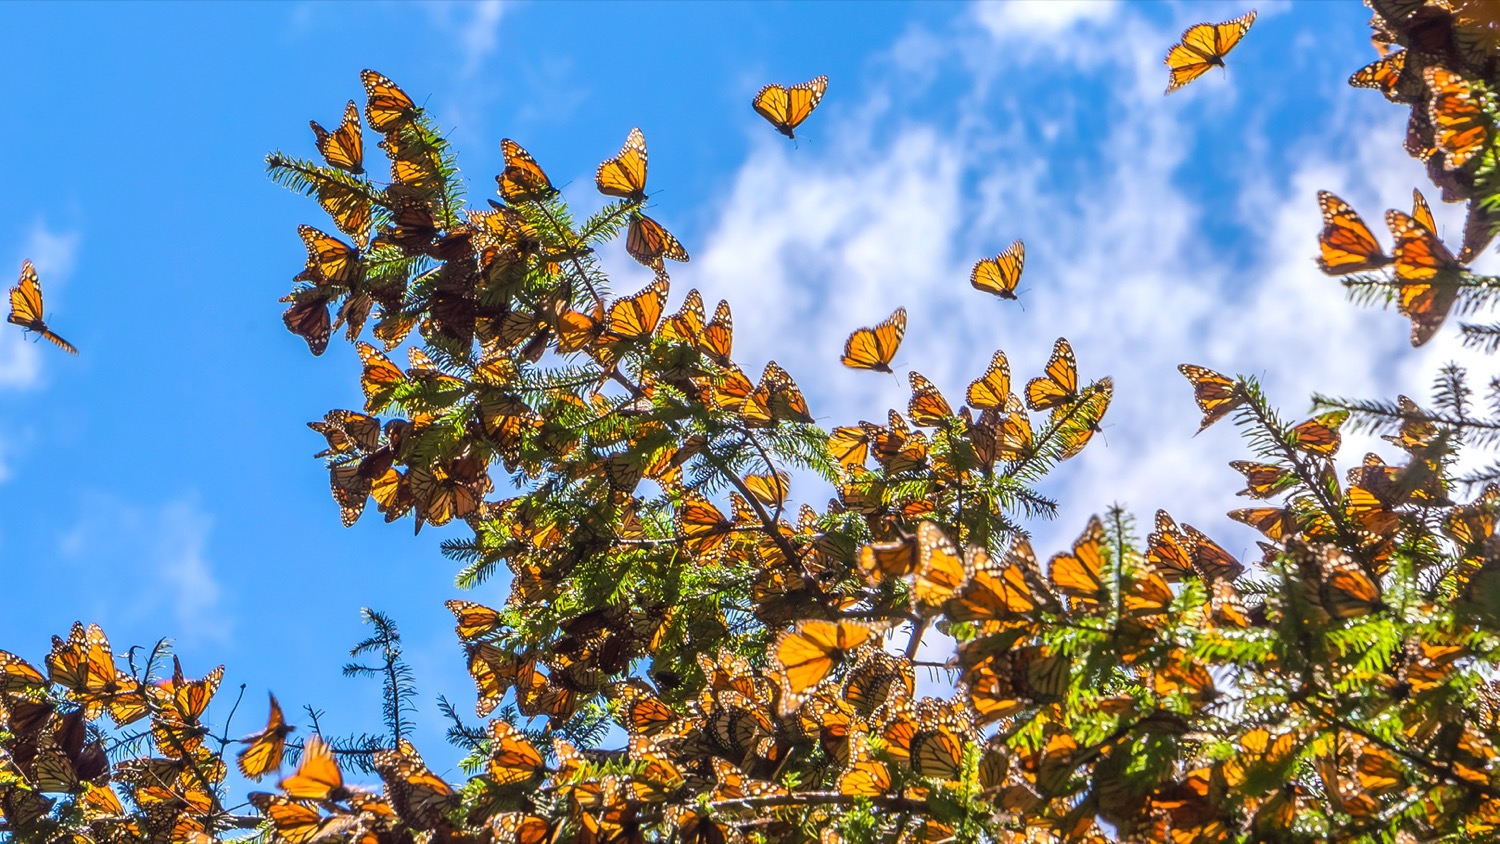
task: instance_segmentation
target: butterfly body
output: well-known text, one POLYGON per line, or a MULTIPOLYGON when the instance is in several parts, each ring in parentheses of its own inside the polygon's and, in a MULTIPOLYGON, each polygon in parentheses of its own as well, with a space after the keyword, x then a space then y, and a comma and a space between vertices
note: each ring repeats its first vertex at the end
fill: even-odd
POLYGON ((8 322, 18 325, 27 331, 46 339, 71 354, 77 354, 77 348, 50 329, 44 320, 43 301, 38 277, 31 262, 27 259, 23 264, 19 281, 10 291, 11 311, 7 318, 8 322))

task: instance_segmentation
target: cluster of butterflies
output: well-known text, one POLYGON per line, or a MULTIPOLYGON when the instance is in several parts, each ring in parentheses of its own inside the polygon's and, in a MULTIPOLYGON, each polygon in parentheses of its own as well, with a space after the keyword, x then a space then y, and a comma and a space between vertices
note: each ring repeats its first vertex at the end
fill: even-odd
POLYGON ((1445 3, 1416 0, 1370 0, 1377 13, 1372 23, 1382 58, 1353 73, 1349 85, 1380 90, 1390 101, 1411 106, 1406 143, 1407 152, 1426 163, 1431 180, 1441 189, 1444 202, 1470 201, 1461 247, 1456 256, 1441 240, 1427 201, 1415 190, 1412 214, 1389 210, 1385 219, 1396 244, 1388 256, 1368 227, 1349 205, 1326 190, 1318 195, 1324 224, 1320 237, 1320 267, 1330 275, 1364 274, 1391 268, 1399 312, 1411 319, 1411 343, 1418 347, 1435 335, 1453 306, 1466 276, 1465 266, 1490 244, 1500 217, 1475 195, 1475 176, 1492 145, 1494 98, 1481 79, 1492 66, 1492 57, 1483 41, 1482 30, 1445 3))
POLYGON ((31 261, 26 259, 22 265, 20 277, 16 285, 10 289, 10 312, 7 319, 9 323, 21 326, 26 331, 48 340, 70 354, 77 354, 77 348, 50 329, 44 318, 44 304, 38 276, 31 261))
MULTIPOLYGON (((1319 235, 1320 254, 1318 261, 1320 268, 1329 275, 1346 276, 1375 272, 1390 267, 1397 294, 1397 310, 1411 320, 1411 344, 1420 347, 1436 334, 1453 306, 1466 273, 1465 264, 1472 256, 1460 260, 1445 246, 1437 232, 1437 225, 1425 198, 1414 189, 1412 214, 1393 209, 1386 212, 1385 220, 1394 240, 1393 252, 1388 255, 1368 226, 1354 209, 1330 191, 1320 191, 1318 195, 1324 226, 1319 235)), ((1487 243, 1490 235, 1486 234, 1482 243, 1487 243)))

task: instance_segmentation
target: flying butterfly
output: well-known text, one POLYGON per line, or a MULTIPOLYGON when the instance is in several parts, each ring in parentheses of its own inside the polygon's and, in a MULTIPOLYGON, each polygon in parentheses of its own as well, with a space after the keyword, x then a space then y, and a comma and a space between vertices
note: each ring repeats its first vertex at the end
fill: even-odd
POLYGON ((678 239, 652 218, 638 212, 632 214, 626 241, 626 247, 628 254, 640 263, 646 266, 659 269, 664 258, 680 262, 689 262, 689 254, 678 239))
POLYGON ((974 288, 1007 299, 1013 300, 1017 298, 1015 291, 1023 271, 1025 259, 1024 243, 1018 239, 995 257, 978 261, 971 271, 970 283, 974 288))
POLYGON ((794 132, 818 105, 827 89, 828 78, 825 74, 811 80, 788 87, 773 83, 765 86, 757 93, 752 103, 754 110, 768 121, 782 134, 789 138, 795 139, 794 132))
POLYGON ((546 174, 531 155, 515 141, 507 138, 500 142, 505 161, 505 167, 501 175, 496 177, 499 194, 509 203, 525 202, 545 199, 557 193, 546 174))
POLYGON ((888 373, 892 371, 889 364, 901 344, 906 329, 907 315, 904 307, 898 307, 887 319, 873 327, 859 328, 849 335, 846 341, 841 362, 846 367, 871 370, 888 373))
POLYGON ((1195 400, 1204 414, 1198 434, 1247 401, 1248 397, 1238 383, 1215 371, 1192 364, 1182 364, 1177 368, 1193 385, 1195 400))
POLYGON ((616 156, 601 163, 596 173, 596 186, 602 194, 623 198, 632 203, 641 204, 648 198, 645 192, 648 161, 647 150, 643 134, 639 128, 632 128, 624 145, 616 156))
POLYGON ((1400 286, 1399 312, 1409 317, 1412 323, 1411 344, 1420 347, 1434 336, 1443 323, 1457 296, 1462 267, 1434 232, 1415 218, 1396 210, 1388 210, 1385 219, 1396 241, 1394 249, 1395 279, 1400 286))
POLYGON ((1439 149, 1446 154, 1444 166, 1447 170, 1461 169, 1483 152, 1487 145, 1490 128, 1488 118, 1482 106, 1482 97, 1463 76, 1436 66, 1425 69, 1424 75, 1431 97, 1428 110, 1428 116, 1434 128, 1434 141, 1439 149))
POLYGON ((313 735, 305 742, 301 763, 293 775, 282 780, 277 786, 289 797, 298 800, 335 801, 346 799, 352 792, 345 786, 332 749, 319 735, 313 735))
POLYGON ((350 100, 347 104, 342 123, 331 133, 315 121, 309 121, 319 152, 329 164, 351 173, 358 174, 363 172, 362 160, 363 150, 362 128, 360 122, 358 109, 354 101, 350 100))
POLYGON ((1078 386, 1076 360, 1069 342, 1064 338, 1059 338, 1056 342, 1043 376, 1031 379, 1026 386, 1026 401, 1029 408, 1035 410, 1057 408, 1070 403, 1078 398, 1078 386))
POLYGON ((1353 208, 1331 192, 1319 191, 1318 198, 1323 220, 1323 228, 1319 235, 1320 256, 1317 263, 1324 273, 1330 275, 1341 275, 1377 269, 1391 263, 1391 258, 1387 256, 1369 228, 1353 208))
POLYGON ((77 348, 52 331, 44 320, 43 298, 37 274, 30 260, 24 260, 19 281, 10 291, 11 312, 8 317, 8 322, 15 324, 46 339, 70 354, 77 354, 77 348))
POLYGON ((265 729, 240 741, 249 745, 237 755, 237 765, 242 774, 251 779, 258 780, 274 769, 279 768, 284 754, 286 736, 295 729, 286 723, 282 710, 274 695, 270 695, 270 709, 265 729))
POLYGON ((366 118, 372 128, 380 132, 390 132, 399 128, 413 117, 417 110, 415 104, 403 90, 387 77, 375 71, 367 69, 360 73, 367 95, 366 118))
POLYGON ((1164 60, 1170 71, 1169 85, 1164 93, 1170 94, 1207 72, 1212 66, 1224 67, 1224 57, 1235 47, 1248 31, 1256 18, 1256 12, 1252 10, 1241 17, 1217 24, 1200 23, 1192 26, 1183 32, 1180 42, 1170 48, 1164 60))

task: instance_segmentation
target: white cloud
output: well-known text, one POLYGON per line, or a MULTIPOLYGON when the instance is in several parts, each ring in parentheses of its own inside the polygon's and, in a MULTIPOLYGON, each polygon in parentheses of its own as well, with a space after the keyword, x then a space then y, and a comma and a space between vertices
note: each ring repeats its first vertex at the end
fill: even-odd
MULTIPOLYGON (((64 288, 72 272, 81 238, 78 232, 52 230, 42 221, 33 225, 16 257, 0 269, 0 273, 19 275, 22 259, 30 259, 35 266, 46 297, 47 312, 49 316, 57 311, 56 304, 62 299, 57 294, 64 288)), ((0 333, 0 390, 10 389, 21 390, 35 387, 41 382, 42 351, 56 352, 50 345, 44 350, 22 331, 7 324, 0 333)), ((10 275, 0 275, 7 280, 2 286, 7 290, 16 282, 8 280, 10 275)), ((8 298, 4 303, 8 314, 8 298)))
POLYGON ((434 2, 427 5, 435 24, 457 38, 460 48, 458 52, 462 60, 460 72, 463 77, 472 76, 481 69, 485 61, 498 48, 501 21, 505 5, 502 0, 481 0, 477 2, 434 2))
POLYGON ((994 2, 990 0, 976 3, 973 8, 976 19, 997 39, 1056 38, 1084 22, 1097 24, 1108 20, 1115 15, 1119 7, 1115 0, 1012 0, 1008 2, 994 2))
MULTIPOLYGON (((736 305, 736 344, 747 368, 773 356, 794 374, 824 426, 883 419, 886 407, 904 408, 909 394, 901 367, 915 367, 934 380, 955 405, 996 348, 1005 349, 1018 382, 1039 373, 1057 336, 1071 339, 1084 378, 1112 375, 1116 392, 1101 441, 1054 473, 1043 489, 1062 502, 1057 523, 1034 523, 1039 553, 1055 551, 1080 531, 1088 515, 1119 501, 1146 522, 1160 506, 1254 556, 1254 533, 1225 519, 1241 479, 1226 463, 1249 455, 1228 422, 1195 438, 1199 415, 1176 365, 1186 361, 1259 377, 1289 419, 1304 413, 1311 392, 1356 397, 1425 395, 1432 373, 1452 352, 1449 339, 1413 353, 1399 316, 1349 304, 1340 285, 1316 269, 1317 188, 1340 191, 1378 225, 1383 207, 1409 205, 1410 187, 1426 180, 1401 149, 1403 114, 1376 100, 1353 100, 1329 116, 1319 137, 1297 139, 1302 158, 1288 170, 1276 145, 1252 142, 1232 173, 1216 172, 1194 137, 1231 103, 1242 126, 1258 126, 1261 98, 1235 98, 1235 75, 1214 79, 1215 96, 1163 99, 1159 48, 1176 34, 1127 19, 1112 21, 1121 50, 1092 53, 1084 85, 1099 85, 1096 99, 1064 97, 1048 74, 1078 74, 1077 55, 1028 48, 998 55, 986 37, 955 37, 947 56, 971 72, 973 91, 957 115, 927 122, 892 120, 906 109, 885 104, 894 91, 921 98, 927 73, 890 61, 892 81, 845 122, 824 124, 820 151, 757 142, 692 266, 680 272, 675 299, 696 283, 709 301, 724 295, 736 305), (835 363, 845 334, 884 316, 900 303, 910 310, 909 333, 896 362, 901 378, 844 370, 835 363), (1021 307, 978 295, 966 285, 970 265, 1018 237, 1028 245, 1021 307), (1203 195, 1195 182, 1207 178, 1235 180, 1236 195, 1203 195), (1238 229, 1241 252, 1218 248, 1227 228, 1238 229), (1006 84, 1024 72, 1035 85, 1006 84), (1348 138, 1368 139, 1351 150, 1348 138)), ((974 7, 991 31, 1041 46, 1056 34, 1116 13, 1112 5, 1032 8, 995 4, 974 7)), ((1462 229, 1453 209, 1438 209, 1450 232, 1462 229)), ((1354 463, 1372 440, 1345 447, 1354 463)), ((921 32, 904 34, 901 46, 924 41, 921 32)))
POLYGON ((127 606, 135 618, 171 615, 177 638, 224 641, 233 627, 221 607, 222 590, 207 554, 208 540, 214 520, 190 497, 154 506, 133 505, 108 495, 94 495, 79 520, 61 539, 59 550, 63 557, 113 573, 99 582, 109 583, 109 594, 88 596, 113 612, 127 606))

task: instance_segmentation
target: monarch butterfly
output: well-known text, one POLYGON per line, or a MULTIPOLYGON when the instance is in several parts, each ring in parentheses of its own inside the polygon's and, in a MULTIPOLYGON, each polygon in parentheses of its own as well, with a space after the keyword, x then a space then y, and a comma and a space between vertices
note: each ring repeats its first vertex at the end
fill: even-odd
POLYGON ((895 701, 909 701, 915 692, 915 671, 910 661, 876 649, 867 649, 850 669, 843 688, 842 697, 834 697, 835 702, 849 707, 861 717, 869 718, 876 710, 895 701))
POLYGON ((779 635, 772 649, 776 660, 775 670, 781 687, 780 710, 784 716, 796 710, 812 691, 821 684, 850 653, 861 646, 878 640, 891 624, 877 624, 849 620, 831 621, 816 619, 804 619, 779 635))
POLYGON ((972 546, 966 550, 964 563, 966 578, 956 595, 945 603, 945 612, 953 620, 975 622, 986 636, 1010 629, 1029 629, 1039 609, 1058 610, 1058 604, 1040 573, 1039 566, 1030 542, 1023 537, 1018 537, 1000 561, 994 561, 982 547, 972 546))
POLYGON ((908 411, 914 424, 925 427, 935 427, 943 424, 944 420, 954 415, 951 407, 934 384, 918 372, 913 371, 908 374, 912 390, 912 396, 909 402, 908 411))
POLYGON ((1481 96, 1463 76, 1435 65, 1426 69, 1423 74, 1430 93, 1428 116, 1435 130, 1434 143, 1446 156, 1444 166, 1446 170, 1461 169, 1483 152, 1487 144, 1489 132, 1488 119, 1482 107, 1481 96))
POLYGON ((1413 208, 1411 216, 1419 225, 1434 235, 1437 236, 1437 225, 1430 206, 1420 191, 1414 187, 1413 192, 1413 208))
POLYGON ((358 252, 352 247, 312 226, 299 225, 298 232, 308 253, 306 268, 297 278, 320 285, 327 284, 347 286, 355 282, 361 271, 358 252))
POLYGON ((806 119, 818 105, 827 89, 828 78, 825 74, 811 80, 788 87, 777 84, 768 84, 759 91, 752 101, 753 109, 768 121, 782 134, 789 138, 795 139, 794 130, 806 119))
POLYGON ((496 178, 499 193, 506 202, 515 203, 541 200, 551 197, 557 193, 546 174, 532 156, 515 141, 507 138, 500 141, 505 163, 504 171, 496 178))
POLYGON ((687 263, 691 258, 678 239, 652 218, 638 212, 632 215, 627 235, 626 245, 627 253, 641 264, 660 270, 662 258, 687 263))
POLYGON ((335 132, 329 132, 315 121, 309 121, 319 152, 329 164, 354 174, 363 173, 362 158, 363 153, 362 132, 359 116, 359 111, 354 101, 350 100, 347 104, 342 123, 335 132))
POLYGON ((1182 364, 1177 368, 1190 382, 1193 387, 1195 400, 1204 414, 1198 434, 1248 400, 1248 396, 1238 383, 1215 371, 1192 364, 1182 364))
POLYGON ((1180 41, 1169 49, 1164 61, 1170 70, 1169 84, 1165 93, 1170 94, 1202 75, 1214 66, 1223 67, 1225 56, 1235 47, 1248 31, 1256 18, 1256 12, 1252 10, 1241 17, 1217 24, 1202 23, 1191 26, 1183 32, 1180 41))
POLYGON ((251 779, 258 780, 272 770, 280 767, 284 752, 286 736, 296 729, 285 722, 283 712, 273 693, 270 697, 270 709, 266 725, 261 732, 240 740, 248 746, 237 755, 237 766, 242 774, 251 779))
POLYGON ((851 733, 849 740, 849 763, 838 779, 838 789, 841 794, 860 796, 876 796, 885 794, 892 788, 892 777, 885 763, 875 757, 866 732, 851 733))
POLYGON ((11 312, 8 317, 8 322, 18 325, 27 331, 36 333, 70 354, 77 354, 77 349, 50 329, 44 320, 43 299, 38 276, 30 260, 24 260, 19 281, 10 291, 11 312))
POLYGON ((1052 355, 1042 376, 1030 380, 1026 387, 1026 403, 1031 410, 1041 410, 1060 407, 1078 399, 1078 387, 1076 361, 1070 343, 1064 338, 1059 338, 1055 343, 1052 355))
POLYGON ((559 823, 556 827, 545 818, 520 812, 504 812, 490 818, 490 830, 495 844, 552 844, 564 827, 559 823))
POLYGON ((1004 408, 1011 393, 1011 379, 1008 361, 1003 351, 996 351, 986 372, 970 384, 966 393, 966 400, 969 406, 982 410, 999 409, 1004 408))
POLYGON ((1356 71, 1349 79, 1351 87, 1376 89, 1381 91, 1387 99, 1396 102, 1400 101, 1398 90, 1401 83, 1407 52, 1402 50, 1384 57, 1356 71))
POLYGON ((406 384, 407 380, 405 373, 386 356, 368 344, 361 342, 355 345, 362 361, 361 387, 367 398, 366 413, 376 413, 390 403, 395 391, 406 384))
POLYGON ((889 365, 900 345, 906 329, 907 315, 904 307, 898 307, 887 319, 871 328, 858 328, 846 340, 841 363, 848 368, 866 369, 888 373, 892 371, 889 365))
POLYGON ((782 420, 803 423, 811 423, 815 421, 800 390, 790 375, 774 361, 769 361, 763 370, 761 381, 745 401, 741 412, 747 423, 753 426, 766 426, 782 420))
POLYGON ((683 538, 684 547, 700 558, 712 558, 720 551, 728 540, 734 524, 711 502, 696 493, 686 493, 677 511, 675 520, 678 532, 683 538))
POLYGON ((299 800, 330 801, 340 801, 348 798, 352 792, 344 786, 343 779, 332 749, 320 736, 315 734, 309 737, 303 748, 302 760, 296 772, 278 783, 278 787, 290 798, 299 800))
POLYGON ((940 606, 953 597, 966 578, 966 569, 963 556, 934 521, 924 521, 917 528, 917 560, 912 587, 912 598, 915 606, 919 611, 940 606))
POLYGON ((1324 226, 1319 235, 1320 256, 1317 263, 1324 273, 1330 275, 1340 275, 1377 269, 1391 263, 1391 258, 1386 256, 1369 228, 1355 211, 1340 198, 1328 191, 1319 191, 1318 198, 1324 226))
POLYGON ((620 699, 621 724, 630 735, 643 735, 650 736, 669 730, 679 719, 676 712, 640 681, 629 681, 615 687, 615 693, 620 699))
POLYGON ((366 118, 372 128, 380 132, 391 132, 409 121, 417 111, 414 103, 404 91, 388 78, 375 71, 367 69, 361 72, 361 78, 367 94, 366 118))
POLYGON ((26 691, 28 687, 39 687, 48 681, 39 671, 23 659, 12 653, 0 650, 0 695, 26 691))
POLYGON ((1105 537, 1103 525, 1097 516, 1092 515, 1083 533, 1074 541, 1071 553, 1063 552, 1053 556, 1049 564, 1049 577, 1054 588, 1069 598, 1070 608, 1092 612, 1108 606, 1109 598, 1105 582, 1105 565, 1103 544, 1105 537))
POLYGON ((643 134, 639 128, 633 128, 618 154, 600 164, 596 174, 596 186, 602 194, 623 198, 634 204, 641 204, 648 198, 645 192, 648 161, 646 146, 643 134))
POLYGON ((891 542, 868 544, 861 548, 858 560, 858 565, 867 582, 876 586, 883 580, 908 576, 917 569, 917 543, 914 537, 907 536, 891 542))
POLYGON ((1294 515, 1287 508, 1244 508, 1230 511, 1226 514, 1229 518, 1254 528, 1273 541, 1278 541, 1300 530, 1294 515))
POLYGON ((491 778, 497 784, 503 786, 526 782, 542 769, 543 761, 539 752, 523 734, 509 723, 497 719, 489 724, 491 744, 488 759, 488 771, 491 778))
POLYGON ((762 475, 757 474, 747 475, 744 480, 746 487, 754 497, 762 503, 768 506, 780 507, 784 504, 789 486, 790 478, 788 474, 779 470, 773 473, 762 475))
POLYGON ((373 766, 384 781, 386 798, 400 819, 415 829, 434 830, 447 822, 444 814, 458 799, 450 785, 431 771, 408 740, 400 739, 397 749, 376 750, 372 758, 373 766))
POLYGON ((445 179, 441 165, 441 157, 436 143, 419 128, 412 126, 391 132, 378 144, 386 153, 391 162, 392 193, 404 199, 435 200, 445 179))
POLYGON ((1300 572, 1310 601, 1336 619, 1345 619, 1371 614, 1384 608, 1379 581, 1371 576, 1354 558, 1333 545, 1309 545, 1301 542, 1291 545, 1292 557, 1300 572))
POLYGON ((726 366, 730 361, 733 338, 733 326, 730 308, 727 300, 720 300, 715 310, 712 320, 704 327, 698 344, 699 350, 720 366, 726 366))
POLYGON ((1079 400, 1066 410, 1066 416, 1056 429, 1060 460, 1066 460, 1079 454, 1090 440, 1093 434, 1101 430, 1100 423, 1109 407, 1113 391, 1112 379, 1106 376, 1086 390, 1079 400))
POLYGON ((1299 424, 1290 431, 1296 448, 1314 454, 1325 456, 1331 456, 1336 453, 1341 443, 1340 427, 1350 414, 1347 410, 1336 410, 1322 414, 1299 424))
POLYGON ((1414 218, 1396 210, 1388 210, 1385 220, 1395 238, 1395 279, 1400 286, 1399 312, 1412 320, 1411 341, 1413 346, 1421 346, 1434 336, 1443 323, 1457 296, 1458 290, 1458 275, 1463 269, 1438 236, 1414 218))
POLYGON ((461 640, 468 640, 481 636, 500 628, 500 615, 498 611, 478 603, 454 599, 446 601, 445 605, 457 618, 456 632, 461 640))
POLYGON ((86 629, 76 621, 67 640, 53 636, 52 649, 46 660, 50 680, 55 684, 65 687, 69 698, 80 703, 89 721, 106 711, 119 727, 149 715, 149 709, 139 683, 130 673, 117 669, 108 639, 98 625, 90 624, 86 629))
POLYGON ((222 680, 225 668, 221 665, 198 680, 186 681, 177 657, 173 656, 174 669, 173 678, 159 683, 153 691, 155 696, 160 698, 162 707, 155 726, 161 729, 171 745, 196 745, 201 743, 203 732, 200 721, 222 680))
POLYGON ((950 725, 939 724, 936 729, 919 730, 912 738, 910 748, 910 765, 917 776, 930 777, 946 781, 956 781, 962 779, 964 766, 964 740, 950 725))
POLYGON ((655 281, 645 289, 631 296, 621 298, 611 305, 605 323, 606 332, 613 338, 624 340, 636 340, 648 338, 654 330, 663 312, 669 288, 669 282, 665 274, 658 274, 655 281))
POLYGON ((1018 239, 995 257, 979 261, 973 267, 970 278, 971 286, 981 291, 991 293, 1005 299, 1013 300, 1017 298, 1015 291, 1023 271, 1025 259, 1024 243, 1018 239))
POLYGON ((476 685, 478 697, 476 712, 480 717, 487 717, 498 705, 508 690, 514 686, 529 687, 536 672, 534 658, 508 653, 487 642, 467 647, 468 669, 476 685))
POLYGON ((314 841, 340 837, 357 823, 354 815, 339 815, 325 816, 315 807, 288 797, 255 791, 248 796, 250 803, 271 822, 278 839, 293 844, 309 844, 314 841))

